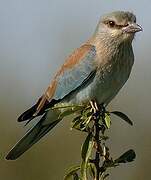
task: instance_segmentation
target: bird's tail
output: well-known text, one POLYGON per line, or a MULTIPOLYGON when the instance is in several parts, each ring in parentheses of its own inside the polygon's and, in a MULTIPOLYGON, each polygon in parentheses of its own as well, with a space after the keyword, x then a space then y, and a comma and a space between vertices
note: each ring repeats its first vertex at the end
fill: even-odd
POLYGON ((6 157, 7 160, 14 160, 18 158, 20 156, 26 151, 33 145, 38 141, 47 133, 54 127, 56 126, 58 122, 60 122, 61 119, 57 119, 50 122, 49 123, 50 119, 49 120, 50 116, 49 117, 50 112, 46 113, 44 115, 38 123, 30 130, 25 135, 11 150, 6 157))

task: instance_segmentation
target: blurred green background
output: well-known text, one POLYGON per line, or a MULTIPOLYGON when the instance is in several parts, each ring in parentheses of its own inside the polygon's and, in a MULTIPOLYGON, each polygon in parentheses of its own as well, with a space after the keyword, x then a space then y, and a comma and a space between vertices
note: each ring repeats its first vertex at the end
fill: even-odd
POLYGON ((151 85, 150 81, 151 77, 151 40, 150 36, 151 30, 151 22, 150 17, 151 9, 151 1, 147 0, 140 1, 134 0, 81 0, 42 0, 0 0, 0 108, 0 180, 61 180, 65 172, 68 167, 79 162, 80 156, 80 148, 84 137, 78 132, 74 131, 70 131, 70 119, 63 121, 50 133, 20 158, 15 161, 5 161, 5 156, 10 149, 23 135, 28 128, 25 128, 23 124, 16 123, 17 118, 20 113, 33 104, 46 88, 60 64, 64 62, 65 57, 75 48, 80 46, 94 31, 100 16, 104 13, 116 10, 128 10, 134 12, 137 16, 137 21, 144 29, 143 33, 138 33, 133 43, 135 52, 135 62, 132 74, 126 85, 112 102, 109 109, 122 111, 129 115, 134 122, 134 126, 130 127, 125 123, 117 119, 113 118, 110 134, 111 138, 109 144, 114 158, 130 148, 136 149, 137 159, 133 163, 124 165, 111 170, 111 174, 110 179, 135 180, 150 179, 151 149, 151 123, 150 119, 151 95, 151 85))

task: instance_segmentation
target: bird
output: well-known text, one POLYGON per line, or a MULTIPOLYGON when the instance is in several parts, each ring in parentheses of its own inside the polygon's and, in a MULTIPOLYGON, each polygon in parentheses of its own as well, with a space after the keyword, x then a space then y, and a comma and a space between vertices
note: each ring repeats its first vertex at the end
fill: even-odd
POLYGON ((26 151, 30 148, 59 123, 62 119, 59 115, 59 110, 52 107, 58 106, 61 104, 71 105, 82 104, 94 99, 99 104, 103 104, 107 106, 127 81, 130 75, 134 61, 133 47, 132 43, 135 36, 136 32, 142 31, 142 27, 136 23, 136 16, 132 12, 126 11, 114 11, 109 13, 108 13, 101 16, 95 31, 89 39, 78 48, 71 53, 57 72, 47 89, 34 105, 19 116, 18 121, 22 122, 26 121, 28 123, 36 117, 40 117, 40 119, 10 151, 5 158, 8 160, 14 160, 21 156, 26 151))

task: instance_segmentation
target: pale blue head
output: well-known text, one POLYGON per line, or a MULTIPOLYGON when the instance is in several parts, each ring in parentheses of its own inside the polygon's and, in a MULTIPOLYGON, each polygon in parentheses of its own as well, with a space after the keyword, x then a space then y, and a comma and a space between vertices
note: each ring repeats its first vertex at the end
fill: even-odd
POLYGON ((101 17, 95 33, 95 35, 100 36, 103 38, 110 38, 123 42, 121 41, 125 41, 129 40, 132 41, 136 32, 142 31, 142 30, 141 26, 136 23, 136 17, 133 13, 126 11, 114 11, 116 12, 112 12, 101 17))

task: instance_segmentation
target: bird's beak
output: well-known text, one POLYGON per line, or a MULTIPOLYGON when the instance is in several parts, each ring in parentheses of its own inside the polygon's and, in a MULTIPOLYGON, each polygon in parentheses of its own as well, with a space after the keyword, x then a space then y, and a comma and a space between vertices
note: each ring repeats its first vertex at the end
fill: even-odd
POLYGON ((127 26, 123 28, 123 32, 128 33, 135 33, 143 30, 141 26, 135 23, 132 23, 127 26))

